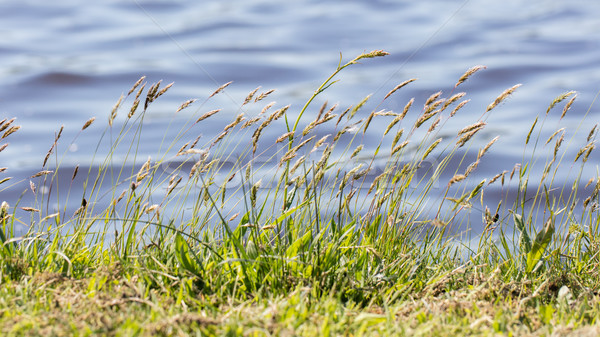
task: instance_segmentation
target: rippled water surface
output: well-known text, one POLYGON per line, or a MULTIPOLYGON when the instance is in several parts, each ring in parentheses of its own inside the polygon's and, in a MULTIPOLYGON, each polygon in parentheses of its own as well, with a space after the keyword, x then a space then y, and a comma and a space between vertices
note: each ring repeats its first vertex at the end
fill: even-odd
MULTIPOLYGON (((345 60, 372 49, 384 49, 391 55, 377 60, 366 60, 342 73, 340 82, 328 89, 311 113, 325 100, 346 107, 373 93, 375 104, 396 84, 413 77, 420 78, 379 107, 399 111, 412 96, 420 107, 430 94, 439 90, 449 94, 461 73, 478 63, 488 67, 462 85, 471 101, 447 127, 458 127, 473 123, 501 91, 519 82, 524 85, 486 119, 488 126, 475 142, 480 147, 498 134, 502 137, 478 169, 477 175, 488 178, 503 170, 509 170, 522 159, 524 138, 537 114, 545 112, 550 102, 561 93, 576 89, 579 98, 559 125, 560 109, 552 113, 545 124, 568 128, 567 138, 580 126, 582 135, 572 146, 573 156, 593 124, 599 122, 598 107, 594 100, 600 88, 600 1, 527 1, 523 0, 439 1, 239 1, 73 1, 5 1, 0 6, 0 118, 15 118, 22 129, 5 140, 11 143, 0 155, 0 167, 9 167, 0 177, 12 176, 15 183, 0 188, 0 198, 14 204, 22 194, 24 202, 30 198, 28 177, 41 169, 43 159, 61 125, 65 126, 57 157, 64 169, 62 180, 68 181, 76 164, 86 173, 94 155, 106 154, 110 149, 96 148, 116 100, 143 74, 150 81, 176 82, 170 91, 153 104, 145 118, 142 142, 137 145, 140 158, 159 157, 168 141, 177 135, 181 126, 192 114, 222 107, 223 111, 198 131, 207 140, 219 133, 224 125, 243 109, 239 106, 248 92, 257 87, 278 89, 271 98, 281 106, 291 103, 290 116, 294 116, 319 84, 335 69, 341 52, 345 60), (233 80, 223 95, 201 104, 219 85, 233 80), (178 105, 189 98, 199 99, 197 106, 173 115, 178 105), (96 116, 96 123, 78 135, 84 121, 96 116), (587 113, 584 125, 579 124, 587 113)), ((265 136, 275 140, 284 130, 272 127, 265 136)), ((123 152, 112 157, 133 166, 123 152)), ((591 173, 598 166, 598 156, 591 155, 591 173)), ((76 196, 79 187, 75 184, 64 188, 76 196)), ((380 138, 366 138, 366 149, 380 138)), ((126 112, 121 111, 116 122, 124 122, 126 112)), ((375 127, 384 128, 387 121, 375 122, 375 127)), ((558 183, 571 177, 557 176, 558 183)))

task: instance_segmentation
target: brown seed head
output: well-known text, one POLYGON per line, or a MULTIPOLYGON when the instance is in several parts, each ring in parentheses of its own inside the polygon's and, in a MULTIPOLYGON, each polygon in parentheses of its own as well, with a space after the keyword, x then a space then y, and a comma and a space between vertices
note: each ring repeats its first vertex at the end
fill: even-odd
POLYGON ((81 130, 83 131, 84 130, 87 128, 95 121, 95 117, 91 117, 93 118, 88 119, 83 126, 81 130))
POLYGON ((179 106, 175 113, 177 113, 182 110, 188 107, 197 100, 195 99, 192 99, 188 100, 179 106))
POLYGON ((486 113, 493 109, 504 100, 509 96, 518 88, 523 84, 517 84, 512 87, 507 89, 495 99, 495 101, 490 104, 486 109, 486 113))
POLYGON ((146 76, 142 76, 133 86, 129 91, 127 94, 128 97, 144 80, 145 80, 146 76))
POLYGON ((199 123, 200 121, 204 120, 221 111, 221 109, 216 109, 207 112, 198 118, 195 123, 199 123))
POLYGON ((484 69, 488 68, 487 67, 482 65, 477 65, 467 70, 459 79, 455 86, 455 88, 459 85, 466 81, 469 77, 478 71, 484 69))
MULTIPOLYGON (((560 95, 553 100, 549 106, 546 112, 547 115, 553 107, 565 99, 573 95, 577 95, 575 91, 570 91, 560 95)), ((572 98, 572 99, 573 100, 575 97, 572 98)))
POLYGON ((388 98, 395 92, 408 84, 417 80, 416 78, 412 78, 401 83, 395 87, 389 92, 388 92, 384 98, 384 100, 388 98))
POLYGON ((450 117, 453 117, 457 112, 459 110, 470 101, 470 99, 468 100, 463 101, 456 106, 450 114, 450 117))
POLYGON ((260 88, 260 86, 259 86, 249 93, 245 99, 242 105, 244 105, 250 102, 256 93, 260 88))
POLYGON ((209 97, 210 98, 216 95, 222 91, 228 86, 232 83, 233 83, 233 80, 222 85, 213 92, 209 97))
POLYGON ((577 96, 576 93, 567 103, 563 109, 560 119, 562 119, 566 114, 566 113, 570 108, 577 96))
POLYGON ((255 102, 257 102, 265 98, 269 95, 275 91, 275 89, 270 89, 272 90, 269 90, 260 94, 255 100, 255 102))
POLYGON ((0 123, 0 132, 1 132, 7 129, 16 119, 17 118, 13 118, 8 121, 5 120, 7 119, 2 120, 2 123, 0 123))
POLYGON ((20 126, 12 126, 6 131, 5 132, 0 139, 3 139, 7 137, 13 133, 17 131, 22 127, 20 126))

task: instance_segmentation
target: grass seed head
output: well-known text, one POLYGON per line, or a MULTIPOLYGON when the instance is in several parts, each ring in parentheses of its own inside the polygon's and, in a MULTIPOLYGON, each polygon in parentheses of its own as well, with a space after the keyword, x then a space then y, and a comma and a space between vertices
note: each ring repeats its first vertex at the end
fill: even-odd
POLYGON ((406 140, 400 144, 392 149, 391 155, 393 156, 395 154, 409 144, 409 140, 406 140))
POLYGON ((564 131, 565 129, 566 128, 561 128, 557 130, 547 139, 548 140, 544 143, 547 144, 559 133, 564 131))
POLYGON ((414 102, 415 99, 413 98, 411 98, 408 103, 407 103, 403 109, 403 112, 397 117, 400 117, 400 119, 403 119, 407 114, 409 110, 414 102))
POLYGON ((79 165, 77 165, 74 170, 72 176, 71 181, 73 181, 77 175, 79 170, 79 165))
POLYGON ((593 127, 590 131, 587 137, 587 140, 586 141, 588 142, 594 137, 597 130, 597 126, 598 126, 597 124, 593 126, 593 127))
POLYGON ((396 134, 392 142, 392 149, 395 146, 402 136, 404 131, 404 129, 400 129, 396 134))
POLYGON ((335 126, 337 127, 341 121, 344 116, 350 111, 351 107, 348 108, 342 112, 339 116, 335 126))
POLYGON ((305 156, 300 156, 292 166, 289 172, 290 175, 294 174, 294 173, 303 162, 304 164, 305 158, 305 156))
POLYGON ((146 84, 145 82, 139 89, 138 92, 137 92, 134 100, 139 100, 145 88, 146 84))
POLYGON ((369 126, 372 120, 376 113, 375 114, 375 111, 371 112, 365 122, 363 130, 363 134, 366 133, 367 129, 369 126))
POLYGON ((64 125, 61 125, 61 126, 56 136, 55 137, 55 141, 54 141, 55 143, 59 140, 62 135, 62 133, 64 129, 64 125))
POLYGON ((370 98, 373 95, 369 94, 358 103, 355 107, 350 110, 350 115, 349 119, 352 119, 358 110, 360 110, 364 105, 370 98))
POLYGON ((184 144, 177 152, 176 156, 182 155, 185 149, 188 147, 189 143, 190 142, 188 142, 184 144))
POLYGON ((278 119, 285 114, 285 112, 289 109, 290 105, 287 105, 277 110, 271 114, 265 123, 262 123, 266 126, 265 127, 273 121, 274 121, 278 119))
POLYGON ((426 110, 429 105, 440 97, 442 93, 442 91, 439 91, 429 96, 424 105, 424 109, 426 110))
POLYGON ((172 82, 170 83, 157 93, 154 95, 153 100, 155 100, 159 97, 163 95, 168 90, 173 86, 174 82, 172 82))
POLYGON ((440 116, 432 123, 427 132, 429 133, 433 131, 438 125, 441 122, 442 116, 440 116))
POLYGON ((453 117, 458 111, 459 110, 463 107, 469 102, 470 102, 470 99, 463 101, 456 106, 450 114, 450 117, 453 117))
POLYGON ((553 100, 547 109, 546 114, 547 115, 554 106, 562 101, 567 98, 573 95, 577 95, 575 91, 569 91, 558 96, 553 100))
POLYGON ((226 132, 230 131, 232 129, 239 124, 244 120, 245 120, 244 114, 242 111, 241 113, 237 115, 234 121, 233 121, 229 124, 225 126, 223 131, 226 132))
POLYGON ((114 106, 111 112, 109 119, 109 126, 111 126, 112 127, 114 119, 116 118, 118 109, 119 108, 124 97, 124 95, 121 95, 117 102, 114 106))
POLYGON ((559 149, 563 142, 565 133, 563 132, 559 138, 557 140, 555 144, 554 150, 553 157, 556 158, 557 153, 559 149))
POLYGON ((324 136, 317 141, 313 147, 313 150, 312 148, 311 153, 315 151, 325 143, 325 142, 331 135, 330 136, 329 134, 324 136))
POLYGON ((256 102, 260 101, 265 98, 269 95, 275 91, 275 89, 271 89, 267 91, 262 93, 257 97, 256 97, 254 101, 256 102))
POLYGON ((16 119, 17 118, 13 118, 8 121, 5 119, 2 120, 2 123, 0 123, 0 132, 1 132, 7 129, 16 119))
POLYGON ((486 113, 493 109, 499 104, 512 94, 518 88, 523 84, 517 84, 512 87, 507 89, 495 99, 495 101, 490 104, 486 109, 486 113))
POLYGON ((421 126, 428 120, 434 116, 439 112, 437 109, 436 111, 432 111, 427 113, 422 114, 419 118, 415 123, 415 128, 419 128, 421 126))
POLYGON ((355 148, 355 149, 351 155, 350 158, 353 158, 357 156, 363 148, 363 145, 362 144, 355 148))
POLYGON ((386 94, 383 100, 385 100, 390 97, 393 93, 405 86, 412 82, 416 81, 417 80, 416 78, 412 78, 401 83, 395 87, 389 92, 386 94))
POLYGON ((44 170, 40 171, 30 177, 31 179, 46 175, 53 173, 55 171, 47 170, 44 170))
POLYGON ((465 92, 462 92, 455 94, 445 101, 444 104, 440 110, 443 111, 450 105, 457 101, 458 100, 464 97, 466 94, 465 92))
POLYGON ((128 118, 134 117, 133 116, 139 105, 140 101, 139 99, 136 99, 133 103, 128 114, 128 118))
POLYGON ((261 111, 259 114, 260 115, 264 114, 264 113, 268 110, 277 102, 271 102, 265 106, 261 111))
POLYGON ((195 147, 197 144, 199 140, 202 136, 203 135, 199 135, 199 137, 198 135, 194 141, 190 146, 190 148, 195 148, 195 147))
POLYGON ((337 133, 333 140, 335 142, 344 134, 348 132, 356 132, 358 129, 357 125, 358 123, 359 122, 350 125, 347 125, 341 130, 337 133))
POLYGON ((213 92, 209 97, 210 98, 218 94, 222 91, 228 86, 232 83, 233 83, 233 80, 222 85, 213 92))
POLYGON ((591 178, 590 178, 584 187, 584 188, 588 188, 595 180, 595 178, 593 177, 591 178))
POLYGON ((529 143, 530 137, 538 121, 538 117, 536 117, 526 137, 526 141, 525 144, 527 145, 529 143))
POLYGON ((216 109, 207 112, 198 118, 195 123, 198 123, 204 120, 221 111, 221 109, 216 109))
POLYGON ((146 208, 145 212, 146 214, 150 214, 151 212, 156 211, 158 212, 159 206, 158 204, 154 204, 146 208))
POLYGON ((321 107, 319 111, 315 120, 318 121, 320 119, 324 112, 328 104, 328 103, 326 100, 321 107))
POLYGON ((151 157, 148 157, 147 161, 144 163, 138 172, 136 176, 136 182, 139 182, 143 180, 149 173, 150 164, 151 160, 151 157))
POLYGON ((22 127, 20 126, 12 126, 6 131, 4 133, 0 139, 3 139, 16 132, 22 127))
POLYGON ((159 80, 158 82, 152 85, 151 86, 148 90, 145 101, 144 107, 144 111, 146 111, 150 103, 152 103, 156 97, 157 92, 159 87, 163 80, 159 80))
POLYGON ((493 183, 499 178, 505 174, 507 173, 507 171, 503 171, 503 172, 497 174, 493 177, 492 177, 488 183, 488 185, 492 184, 493 183))
POLYGON ((481 161, 477 160, 476 161, 470 164, 465 171, 464 176, 467 177, 471 174, 470 173, 474 171, 478 166, 478 165, 480 162, 481 161))
POLYGON ((190 148, 177 154, 178 155, 203 155, 208 153, 208 150, 200 149, 196 149, 190 148))
POLYGON ((317 121, 312 121, 304 128, 302 132, 302 136, 305 136, 316 127, 317 123, 317 121))
POLYGON ((591 144, 587 149, 583 158, 583 162, 586 163, 591 153, 595 148, 595 144, 593 143, 589 143, 591 144))
MULTIPOLYGON (((509 179, 510 178, 512 181, 515 172, 516 172, 520 171, 521 165, 520 163, 516 163, 511 171, 509 179)), ((503 183, 504 185, 504 182, 503 183)))
POLYGON ((264 128, 264 123, 263 123, 255 130, 251 138, 252 139, 253 153, 253 154, 255 153, 257 148, 258 140, 260 137, 261 133, 264 128))
POLYGON ((459 136, 470 132, 477 129, 478 130, 482 129, 488 123, 482 122, 479 122, 475 123, 465 127, 458 132, 458 134, 459 136))
POLYGON ((279 167, 283 165, 283 164, 296 157, 297 153, 298 152, 294 149, 291 149, 282 157, 279 163, 279 167))
POLYGON ((239 128, 244 129, 248 127, 249 127, 259 121, 262 117, 258 116, 257 116, 248 120, 239 128))
POLYGON ((250 102, 256 93, 260 88, 260 86, 256 88, 248 94, 243 103, 242 106, 245 105, 250 102))
POLYGON ((85 123, 81 129, 82 131, 86 129, 95 121, 95 117, 91 117, 93 118, 88 119, 85 123))
POLYGON ((388 135, 387 134, 400 120, 402 120, 403 115, 398 115, 389 123, 384 132, 384 135, 388 135))
POLYGON ((478 152, 477 160, 480 160, 483 156, 489 149, 499 138, 499 136, 496 136, 496 137, 486 144, 485 147, 478 152))
POLYGON ((442 140, 442 138, 439 138, 431 144, 425 152, 422 157, 422 160, 425 160, 430 153, 437 147, 442 140))
POLYGON ((119 202, 121 200, 122 200, 125 195, 126 195, 127 191, 128 190, 123 190, 121 194, 117 198, 115 201, 115 204, 119 202))
POLYGON ((182 110, 188 107, 197 100, 195 99, 190 99, 181 104, 177 109, 175 113, 177 113, 182 110))
POLYGON ((254 184, 251 188, 251 192, 250 199, 252 207, 255 208, 256 206, 257 199, 257 195, 258 189, 259 189, 261 184, 261 180, 258 181, 258 182, 254 184))
POLYGON ((455 83, 455 88, 466 81, 469 77, 478 71, 484 69, 488 68, 487 67, 482 65, 477 65, 469 69, 461 76, 456 84, 455 83))
POLYGON ((456 144, 460 147, 464 146, 475 134, 483 128, 484 127, 480 127, 480 128, 473 129, 462 134, 462 135, 459 139, 456 144))
POLYGON ((134 83, 133 87, 128 91, 127 96, 129 96, 132 92, 136 90, 136 89, 146 78, 146 76, 142 76, 138 81, 134 83))
POLYGON ((389 53, 382 50, 374 50, 368 53, 364 53, 356 57, 352 60, 345 64, 344 67, 353 64, 357 63, 359 60, 367 58, 372 58, 384 56, 389 55, 389 53))
POLYGON ((570 108, 577 96, 576 93, 567 103, 563 109, 560 119, 561 119, 565 116, 567 112, 570 108))
POLYGON ((286 139, 290 139, 288 138, 292 137, 292 139, 295 132, 294 131, 290 131, 285 133, 279 137, 277 138, 276 143, 279 143, 285 140, 286 139))

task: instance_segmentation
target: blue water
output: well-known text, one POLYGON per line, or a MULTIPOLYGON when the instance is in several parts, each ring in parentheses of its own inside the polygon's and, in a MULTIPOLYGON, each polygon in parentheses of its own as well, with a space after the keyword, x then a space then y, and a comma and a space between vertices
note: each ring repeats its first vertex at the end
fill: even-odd
MULTIPOLYGON (((11 176, 13 183, 0 186, 0 199, 13 205, 29 186, 28 177, 41 169, 42 161, 61 125, 65 126, 58 153, 67 180, 76 164, 86 173, 115 101, 143 74, 150 81, 175 82, 174 86, 150 108, 144 122, 144 138, 138 146, 141 163, 150 155, 156 158, 165 147, 164 139, 174 138, 183 122, 193 114, 218 107, 224 110, 200 131, 207 140, 214 136, 240 111, 240 104, 248 92, 257 87, 278 89, 268 100, 277 100, 279 107, 291 103, 290 116, 297 114, 304 102, 337 65, 341 53, 345 61, 365 51, 382 48, 391 54, 384 58, 364 61, 340 75, 341 82, 331 87, 316 104, 314 110, 325 100, 345 106, 354 104, 370 93, 374 94, 374 105, 396 84, 414 76, 420 79, 396 94, 380 107, 397 111, 413 96, 419 108, 430 94, 439 90, 449 93, 460 75, 471 66, 482 64, 488 66, 460 87, 472 100, 447 127, 462 127, 475 121, 500 92, 517 83, 524 84, 509 100, 494 110, 487 120, 488 126, 474 144, 481 146, 497 135, 501 136, 476 173, 478 177, 488 178, 503 170, 509 170, 523 158, 522 142, 536 115, 544 112, 553 98, 566 91, 578 91, 578 99, 562 122, 558 118, 562 106, 552 113, 546 124, 568 129, 567 137, 572 136, 586 114, 586 119, 570 151, 571 156, 586 142, 581 140, 598 120, 598 105, 593 102, 600 89, 600 2, 578 1, 473 0, 469 1, 252 1, 90 1, 5 1, 0 6, 0 119, 16 117, 21 130, 2 141, 11 143, 0 155, 0 167, 9 167, 0 178, 11 176), (185 100, 197 97, 200 103, 220 85, 230 81, 234 82, 223 94, 198 107, 185 110, 174 116, 173 111, 185 100), (78 136, 81 125, 93 116, 97 122, 78 136)), ((281 128, 266 129, 265 137, 274 139, 282 133, 281 128)), ((592 155, 589 165, 593 174, 600 157, 592 155)), ((22 206, 34 199, 30 192, 24 192, 22 206)), ((128 163, 124 153, 116 152, 113 157, 128 163)), ((557 177, 558 185, 572 178, 566 175, 557 177)), ((124 122, 126 111, 121 111, 116 122, 124 122)), ((67 186, 73 195, 78 193, 78 186, 67 186)), ((384 129, 386 121, 374 125, 384 129)), ((366 150, 372 145, 367 137, 366 150)))

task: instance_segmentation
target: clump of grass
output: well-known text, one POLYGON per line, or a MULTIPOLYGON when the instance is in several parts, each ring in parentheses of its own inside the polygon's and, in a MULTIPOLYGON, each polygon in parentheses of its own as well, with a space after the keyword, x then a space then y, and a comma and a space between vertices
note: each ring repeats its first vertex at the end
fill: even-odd
MULTIPOLYGON (((571 108, 576 95, 571 91, 554 99, 546 112, 536 118, 524 142, 523 163, 482 181, 472 174, 499 138, 481 139, 488 115, 520 87, 510 87, 483 109, 482 117, 452 134, 440 130, 470 101, 454 91, 484 66, 476 66, 463 73, 450 93, 435 92, 425 101, 414 122, 406 118, 414 110, 415 98, 409 100, 400 113, 380 108, 387 100, 417 79, 409 79, 392 88, 370 111, 365 110, 377 98, 370 95, 346 109, 324 103, 317 109, 312 102, 337 81, 337 74, 361 60, 388 55, 377 49, 340 64, 297 112, 292 106, 261 102, 274 91, 255 89, 242 98, 238 112, 213 139, 203 140, 193 132, 220 109, 205 111, 206 102, 232 83, 224 84, 203 100, 187 100, 175 110, 196 109, 176 137, 160 147, 166 149, 160 159, 143 156, 137 151, 146 112, 173 85, 148 84, 143 76, 114 106, 100 141, 110 144, 108 156, 90 163, 81 196, 40 195, 32 205, 18 205, 18 201, 4 201, 0 209, 1 278, 5 289, 0 298, 6 304, 0 323, 2 333, 68 333, 74 331, 111 334, 184 334, 194 330, 207 334, 344 334, 481 333, 554 332, 561 327, 575 329, 595 322, 599 313, 594 292, 597 286, 600 177, 593 176, 582 186, 584 167, 595 147, 595 125, 571 163, 565 142, 566 128, 559 129, 541 146, 543 124, 553 109, 570 96, 559 119, 571 108), (456 230, 468 232, 474 204, 482 208, 483 233, 459 235, 456 230), (561 163, 577 173, 568 186, 554 186, 561 163), (461 169, 475 138, 485 144, 465 170, 461 169), (486 190, 500 184, 505 197, 488 206, 486 190), (265 138, 264 130, 277 124, 285 128, 275 141, 265 138), (378 144, 362 144, 365 132, 378 134, 378 144), (29 231, 17 236, 14 226, 26 222, 29 231), (116 152, 125 153, 124 164, 120 165, 112 158, 116 152), (375 121, 386 126, 385 131, 368 129, 375 121), (538 167, 544 149, 550 150, 540 171, 538 167), (50 206, 50 197, 56 198, 59 207, 50 206), (375 150, 365 154, 364 145, 375 150)), ((36 195, 41 185, 59 190, 61 126, 38 172, 27 187, 36 195)), ((3 140, 19 130, 12 120, 0 122, 3 140)), ((94 123, 94 117, 83 124, 82 133, 94 123)), ((71 184, 79 172, 79 165, 73 171, 71 184)))

